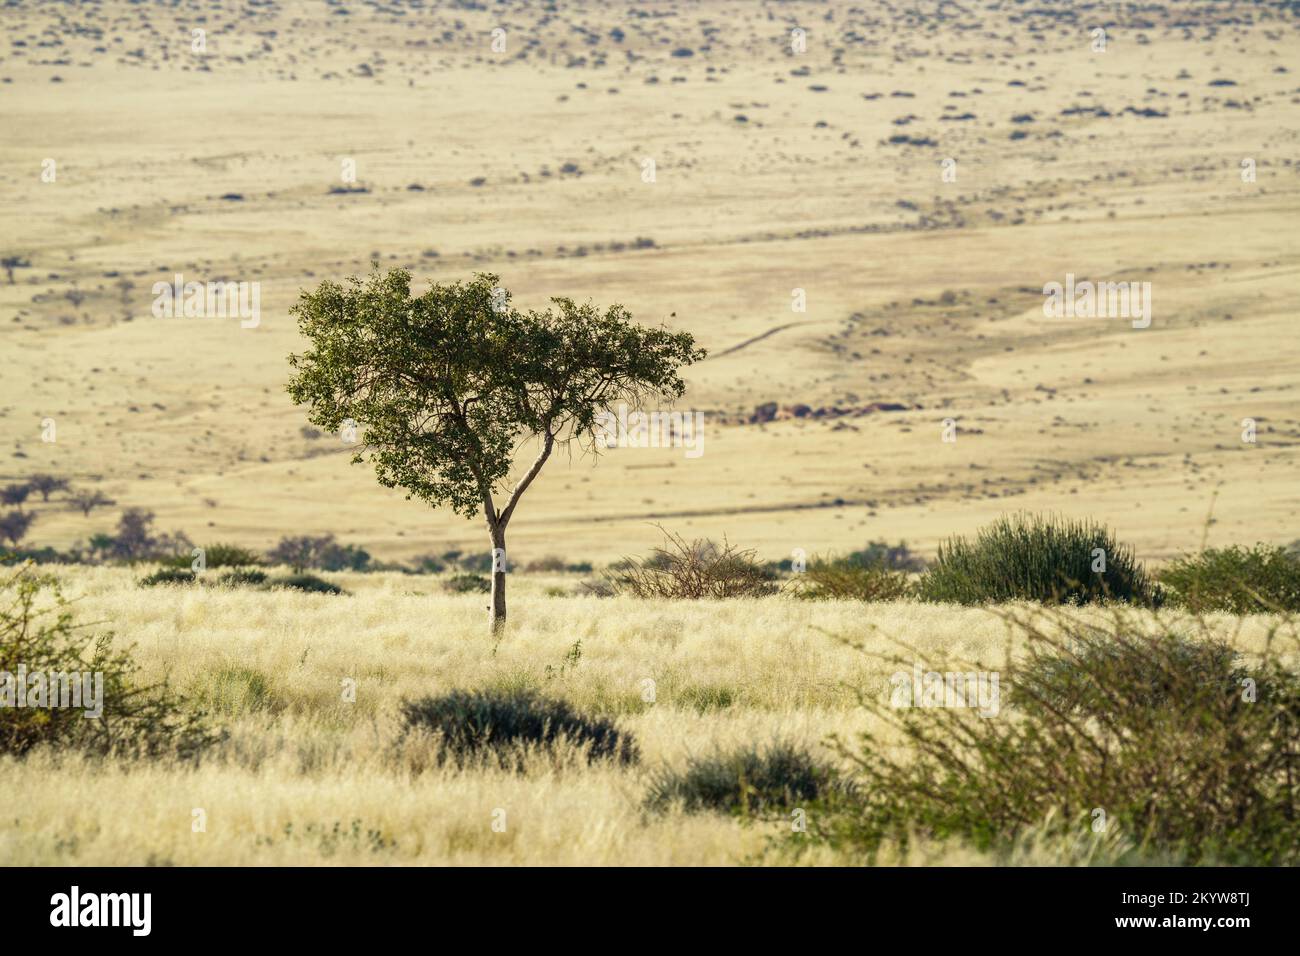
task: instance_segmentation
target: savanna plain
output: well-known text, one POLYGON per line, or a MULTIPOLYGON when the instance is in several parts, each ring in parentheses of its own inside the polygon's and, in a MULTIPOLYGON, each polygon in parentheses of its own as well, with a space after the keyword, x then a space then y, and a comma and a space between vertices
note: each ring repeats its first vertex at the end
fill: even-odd
POLYGON ((0 862, 19 865, 508 864, 558 865, 1295 863, 1300 839, 1300 684, 1296 278, 1300 271, 1300 18, 1289 3, 939 3, 541 2, 9 3, 0 12, 0 491, 0 671, 38 642, 51 664, 110 660, 130 701, 105 736, 0 710, 0 862), (701 448, 573 448, 547 462, 511 524, 508 626, 488 630, 483 524, 403 497, 290 400, 288 356, 306 348, 289 308, 320 281, 401 268, 415 289, 491 272, 525 308, 559 296, 625 305, 638 322, 690 333, 708 357, 686 369, 677 410, 703 414, 701 448), (1047 319, 1043 286, 1066 279, 1151 283, 1149 328, 1118 318, 1047 319), (156 315, 156 282, 257 282, 259 320, 156 315), (973 706, 924 695, 929 673, 969 675, 973 706))

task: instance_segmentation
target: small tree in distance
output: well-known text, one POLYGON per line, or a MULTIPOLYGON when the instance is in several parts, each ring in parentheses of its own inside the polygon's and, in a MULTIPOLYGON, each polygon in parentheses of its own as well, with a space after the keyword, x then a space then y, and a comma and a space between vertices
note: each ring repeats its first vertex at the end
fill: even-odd
POLYGON ((472 519, 482 513, 497 561, 492 574, 491 629, 498 634, 506 620, 505 564, 506 530, 518 503, 556 447, 591 435, 599 412, 616 401, 638 406, 647 398, 677 399, 685 390, 677 369, 705 357, 688 333, 637 326, 621 305, 604 310, 558 297, 545 312, 514 310, 496 275, 479 273, 471 281, 432 285, 423 295, 412 297, 410 272, 394 270, 340 284, 328 281, 303 295, 292 311, 311 348, 288 359, 296 373, 287 387, 294 402, 308 406, 310 423, 337 433, 349 419, 363 431, 354 463, 370 460, 380 483, 472 519), (508 482, 516 451, 536 445, 535 457, 514 484, 508 482))
POLYGON ((46 474, 38 474, 33 476, 27 481, 32 490, 40 494, 43 502, 48 502, 51 494, 55 492, 68 490, 70 483, 68 479, 46 474))
POLYGON ((8 541, 16 549, 26 534, 35 517, 32 513, 19 510, 12 510, 0 515, 0 540, 8 541))
POLYGON ((97 490, 78 490, 70 493, 68 500, 71 509, 82 511, 83 516, 88 516, 94 508, 114 505, 116 502, 97 490))

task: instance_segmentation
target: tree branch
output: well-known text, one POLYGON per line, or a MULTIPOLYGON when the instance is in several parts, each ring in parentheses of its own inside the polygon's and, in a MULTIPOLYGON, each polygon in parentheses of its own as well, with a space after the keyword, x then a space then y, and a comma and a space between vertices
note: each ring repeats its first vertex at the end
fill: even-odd
POLYGON ((515 487, 511 494, 508 504, 500 516, 500 522, 502 527, 507 525, 518 501, 540 471, 552 451, 555 439, 552 430, 548 427, 546 432, 542 451, 527 472, 515 487))

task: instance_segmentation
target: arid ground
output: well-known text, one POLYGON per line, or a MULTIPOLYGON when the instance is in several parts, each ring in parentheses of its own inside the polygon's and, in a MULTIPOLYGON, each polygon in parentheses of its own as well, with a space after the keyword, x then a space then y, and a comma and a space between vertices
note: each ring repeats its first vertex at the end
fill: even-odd
MULTIPOLYGON (((558 296, 626 305, 638 321, 690 331, 710 356, 690 369, 679 410, 705 413, 703 455, 669 447, 559 456, 525 497, 509 530, 514 559, 604 563, 660 543, 659 529, 732 542, 772 561, 903 540, 922 554, 1011 510, 1102 520, 1154 566, 1201 545, 1300 540, 1300 314, 1300 17, 1279 3, 749 2, 244 2, 116 3, 5 5, 0 77, 0 486, 52 473, 114 500, 88 514, 31 496, 28 544, 66 548, 112 529, 124 507, 151 509, 160 529, 265 550, 283 535, 332 533, 386 561, 489 546, 482 526, 380 487, 338 435, 318 433, 286 395, 287 356, 304 348, 288 309, 319 281, 403 266, 424 284, 494 272, 524 308, 558 296), (1150 282, 1150 327, 1120 317, 1048 319, 1045 283, 1150 282), (181 281, 259 283, 259 317, 156 317, 154 284, 181 281)), ((86 762, 47 755, 0 759, 0 862, 24 864, 488 863, 719 864, 767 860, 769 830, 720 815, 647 814, 645 775, 737 741, 792 740, 833 761, 826 736, 862 728, 852 688, 877 686, 885 674, 836 638, 912 644, 981 660, 1017 640, 989 610, 840 601, 645 602, 572 596, 572 579, 512 578, 511 633, 497 645, 487 638, 481 597, 445 595, 434 580, 395 573, 336 575, 347 596, 136 586, 137 569, 57 568, 80 619, 100 621, 137 649, 144 672, 200 699, 231 733, 219 759, 198 765, 86 762), (475 769, 416 774, 391 752, 396 703, 410 694, 528 685, 625 722, 644 752, 638 769, 537 764, 527 775, 475 769), (501 833, 486 824, 503 807, 512 825, 501 833), (638 691, 646 677, 659 687, 652 707, 638 691), (356 681, 356 703, 339 702, 344 680, 356 681)), ((1259 651, 1269 617, 1213 623, 1245 653, 1259 651)), ((1028 841, 1021 862, 1071 862, 1096 851, 1028 841)), ((919 845, 909 861, 978 862, 970 847, 919 845)), ((822 847, 807 862, 838 862, 822 847)))
MULTIPOLYGON (((1009 508, 1087 514, 1110 522, 1152 560, 1198 545, 1213 489, 1221 489, 1211 541, 1297 538, 1295 315, 1300 199, 1295 153, 1300 120, 1296 16, 1271 4, 1157 4, 1136 15, 1120 4, 821 5, 676 2, 640 4, 336 4, 19 5, 7 7, 0 85, 3 251, 26 262, 0 290, 0 480, 53 471, 157 513, 159 526, 262 548, 283 532, 331 532, 394 560, 452 545, 486 547, 480 526, 382 490, 334 436, 303 437, 304 413, 285 396, 286 356, 302 346, 287 308, 316 281, 402 265, 422 284, 492 270, 525 307, 558 295, 626 304, 638 320, 689 329, 712 355, 692 370, 681 409, 706 412, 704 455, 649 448, 552 462, 521 507, 510 536, 522 559, 554 551, 576 562, 639 552, 658 539, 655 521, 688 534, 730 538, 772 559, 903 538, 924 550, 1009 508), (1095 281, 1151 281, 1153 322, 1044 318, 1042 287, 1069 274, 1095 281), (154 318, 152 285, 183 280, 260 282, 260 325, 219 318, 154 318), (781 420, 747 423, 769 401, 781 420), (1257 443, 1241 441, 1246 417, 1257 421, 1257 443), (956 421, 956 442, 941 441, 945 418, 956 421), (493 29, 505 29, 505 53, 493 53, 493 29), (805 30, 806 53, 792 52, 794 29, 805 30), (780 418, 798 404, 821 416, 780 418)), ((112 508, 84 516, 61 507, 42 510, 30 538, 62 547, 112 527, 112 508)))

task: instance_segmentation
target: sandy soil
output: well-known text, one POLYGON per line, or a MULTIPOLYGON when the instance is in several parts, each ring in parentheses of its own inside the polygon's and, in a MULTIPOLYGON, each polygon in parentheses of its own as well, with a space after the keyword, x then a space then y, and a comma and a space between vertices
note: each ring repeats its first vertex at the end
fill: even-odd
POLYGON ((82 514, 38 501, 31 543, 65 546, 111 528, 121 506, 151 507, 162 528, 265 547, 282 534, 326 530, 394 560, 457 545, 486 548, 479 526, 381 489, 334 436, 305 437, 305 416, 285 396, 286 356, 302 346, 287 311, 301 289, 382 263, 437 281, 493 270, 526 307, 560 294, 626 304, 640 320, 690 329, 713 355, 691 371, 683 408, 706 412, 705 454, 689 460, 680 449, 634 449, 549 464, 510 528, 517 555, 603 561, 656 543, 655 522, 690 535, 727 536, 770 557, 848 549, 870 538, 905 539, 925 550, 1008 509, 1053 510, 1108 520, 1150 560, 1197 546, 1214 490, 1220 489, 1211 542, 1298 539, 1296 281, 1300 266, 1300 184, 1294 159, 1300 123, 1300 49, 1296 15, 1274 4, 1048 4, 856 5, 741 3, 341 3, 8 5, 0 61, 0 251, 24 264, 0 276, 0 483, 50 471, 105 492, 120 506, 82 514), (1124 318, 1047 320, 1041 288, 1070 274, 1086 280, 1151 282, 1152 326, 1136 330, 1124 318), (154 318, 152 284, 185 279, 260 282, 262 316, 255 329, 228 318, 154 318), (823 413, 750 423, 766 402, 823 413), (1241 441, 1245 417, 1257 422, 1257 442, 1241 441), (806 30, 806 51, 792 51, 793 29, 806 30), (493 29, 505 29, 505 52, 493 51, 493 29))

